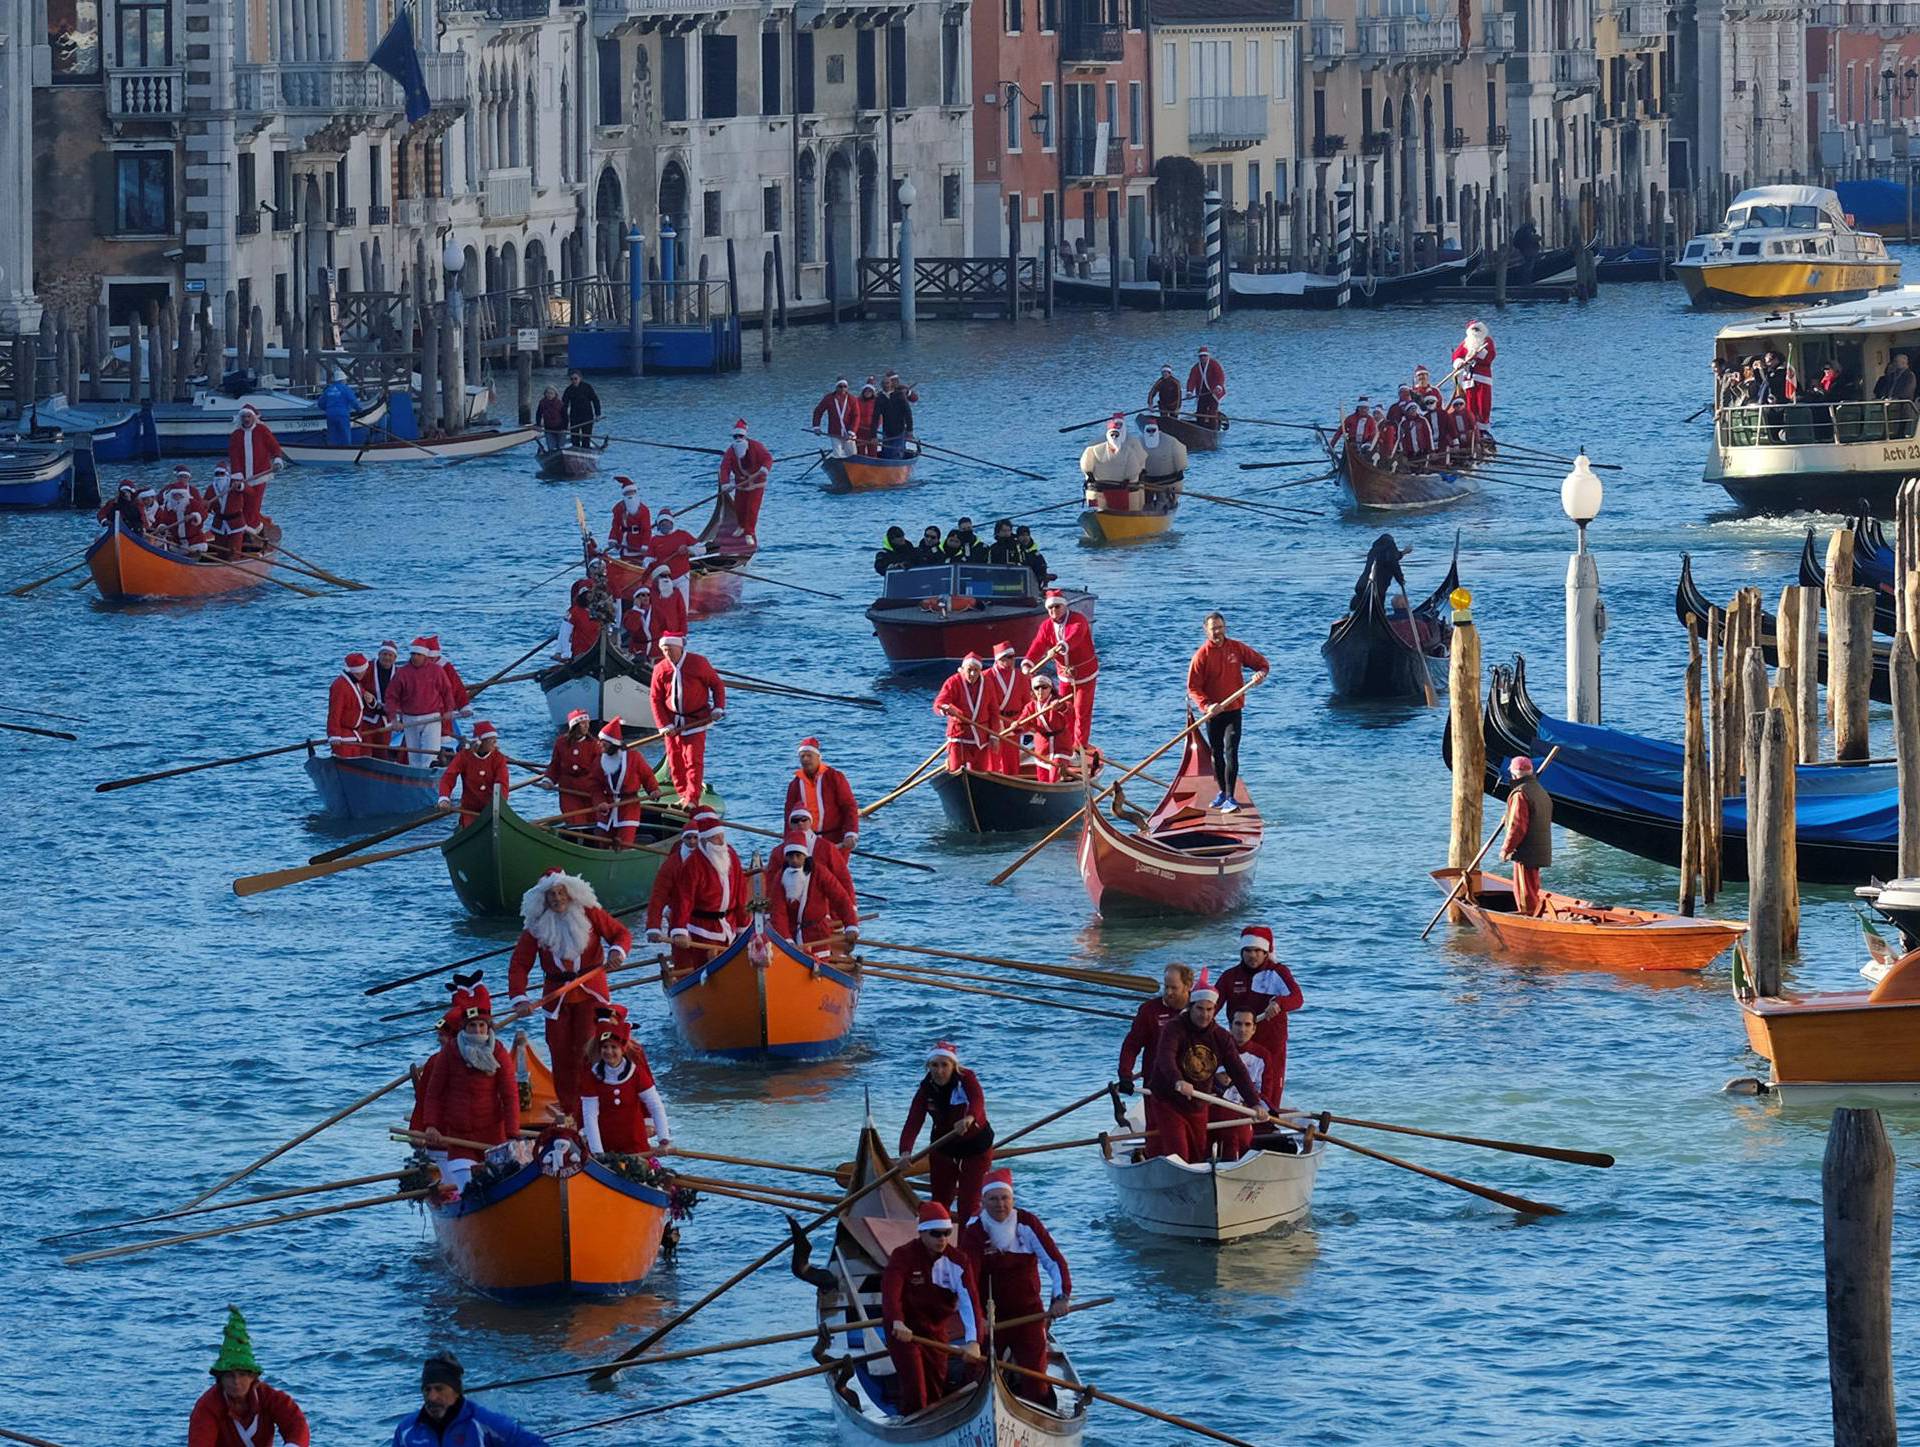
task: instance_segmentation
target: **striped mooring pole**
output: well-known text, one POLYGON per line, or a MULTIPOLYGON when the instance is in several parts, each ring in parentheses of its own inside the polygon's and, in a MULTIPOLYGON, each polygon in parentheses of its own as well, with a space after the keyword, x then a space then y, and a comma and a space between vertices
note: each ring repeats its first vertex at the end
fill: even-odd
POLYGON ((1353 191, 1350 183, 1344 179, 1335 192, 1335 270, 1337 278, 1336 307, 1345 308, 1350 304, 1353 254, 1353 191))
POLYGON ((1204 240, 1207 259, 1207 293, 1209 322, 1217 322, 1222 316, 1222 294, 1224 283, 1224 254, 1222 249, 1221 196, 1217 190, 1209 189, 1204 197, 1204 240))

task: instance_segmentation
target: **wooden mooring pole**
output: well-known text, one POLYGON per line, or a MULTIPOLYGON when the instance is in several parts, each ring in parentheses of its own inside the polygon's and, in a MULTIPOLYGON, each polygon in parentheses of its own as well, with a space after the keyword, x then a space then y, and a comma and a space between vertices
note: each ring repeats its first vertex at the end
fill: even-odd
POLYGON ((1869 700, 1873 663, 1873 624, 1875 595, 1873 589, 1853 587, 1828 588, 1830 611, 1828 637, 1829 659, 1828 684, 1833 706, 1836 759, 1866 759, 1869 755, 1869 700))
POLYGON ((1685 672, 1683 794, 1681 858, 1678 907, 1683 916, 1695 913, 1696 894, 1705 879, 1704 856, 1710 838, 1705 817, 1708 799, 1705 733, 1700 695, 1701 677, 1701 643, 1697 621, 1688 620, 1689 659, 1685 672))
MULTIPOLYGON (((1829 647, 1836 607, 1834 596, 1837 589, 1852 586, 1853 529, 1843 526, 1835 529, 1829 539, 1826 562, 1824 606, 1828 617, 1829 647)), ((1835 722, 1839 683, 1830 652, 1827 683, 1826 718, 1829 723, 1835 722)))
POLYGON ((1723 757, 1727 747, 1727 724, 1724 706, 1723 654, 1726 622, 1725 615, 1717 608, 1709 608, 1707 650, 1708 681, 1707 712, 1710 728, 1705 819, 1706 832, 1703 844, 1704 898, 1709 903, 1716 899, 1722 879, 1722 833, 1724 800, 1723 757))
MULTIPOLYGON (((1784 895, 1789 887, 1784 856, 1784 823, 1786 804, 1785 772, 1791 768, 1784 715, 1777 709, 1763 706, 1746 717, 1748 870, 1749 874, 1747 953, 1755 990, 1761 997, 1780 994, 1784 954, 1784 895)), ((1748 658, 1757 658, 1759 650, 1753 649, 1748 658)))
POLYGON ((1897 1439, 1892 1353, 1891 1269, 1895 1160, 1878 1110, 1841 1108, 1834 1111, 1822 1167, 1825 1273, 1830 1386, 1835 1447, 1893 1447, 1897 1439))
MULTIPOLYGON (((1452 608, 1453 630, 1449 671, 1450 735, 1452 770, 1451 815, 1448 866, 1463 870, 1471 867, 1479 853, 1482 837, 1486 754, 1480 703, 1481 645, 1471 614, 1471 596, 1463 588, 1454 595, 1465 604, 1452 608)), ((1463 919, 1456 905, 1450 913, 1455 920, 1463 919)))

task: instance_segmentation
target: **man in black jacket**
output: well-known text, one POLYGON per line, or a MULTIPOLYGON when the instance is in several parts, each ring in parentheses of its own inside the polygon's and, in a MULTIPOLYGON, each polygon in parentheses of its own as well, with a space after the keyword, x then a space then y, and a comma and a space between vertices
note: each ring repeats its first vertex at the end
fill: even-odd
POLYGON ((569 384, 561 396, 571 434, 571 446, 586 447, 590 445, 594 425, 602 414, 600 401, 594 388, 583 380, 582 375, 577 369, 569 373, 569 384))
POLYGON ((1001 566, 1023 566, 1026 560, 1014 533, 1014 527, 1010 519, 1001 518, 994 523, 994 540, 987 548, 987 561, 991 564, 1001 566))
POLYGON ((901 383, 896 374, 889 373, 877 403, 876 412, 881 440, 881 457, 891 459, 904 459, 907 455, 906 443, 913 433, 914 422, 911 404, 911 390, 901 383))

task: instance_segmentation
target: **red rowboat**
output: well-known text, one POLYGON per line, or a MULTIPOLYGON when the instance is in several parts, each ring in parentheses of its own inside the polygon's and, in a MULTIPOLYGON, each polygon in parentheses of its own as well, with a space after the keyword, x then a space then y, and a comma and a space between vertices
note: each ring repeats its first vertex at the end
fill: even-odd
POLYGON ((1265 826, 1242 781, 1237 781, 1234 796, 1239 810, 1230 814, 1206 807, 1217 791, 1207 746, 1196 733, 1188 735, 1180 769, 1157 807, 1146 817, 1128 805, 1117 788, 1107 803, 1112 818, 1095 805, 1085 812, 1079 855, 1081 873, 1092 902, 1101 913, 1167 913, 1221 914, 1239 908, 1249 895, 1265 826))
MULTIPOLYGON (((1536 917, 1516 914, 1512 879, 1476 871, 1472 889, 1458 896, 1458 906, 1491 955, 1518 963, 1618 971, 1700 971, 1739 940, 1745 929, 1737 923, 1597 904, 1542 890, 1544 912, 1536 917)), ((1461 877, 1458 868, 1432 870, 1434 882, 1451 895, 1461 877)))
POLYGON ((270 523, 267 554, 246 554, 238 562, 180 552, 126 531, 117 514, 109 528, 87 549, 86 560, 101 596, 109 600, 186 599, 213 596, 258 586, 271 572, 268 562, 280 531, 270 523))
MULTIPOLYGON (((864 612, 895 671, 926 669, 949 671, 970 651, 990 660, 995 643, 1005 640, 1024 652, 1046 619, 1038 585, 1030 568, 1016 566, 961 564, 895 569, 884 575, 882 595, 864 612)), ((1083 591, 1064 590, 1070 610, 1091 620, 1096 597, 1083 591)))
MULTIPOLYGON (((736 570, 746 567, 757 551, 758 543, 742 529, 731 498, 719 497, 709 519, 696 538, 691 572, 689 617, 699 618, 729 609, 738 602, 744 580, 736 570)), ((608 586, 623 598, 645 583, 646 566, 607 555, 608 586)))

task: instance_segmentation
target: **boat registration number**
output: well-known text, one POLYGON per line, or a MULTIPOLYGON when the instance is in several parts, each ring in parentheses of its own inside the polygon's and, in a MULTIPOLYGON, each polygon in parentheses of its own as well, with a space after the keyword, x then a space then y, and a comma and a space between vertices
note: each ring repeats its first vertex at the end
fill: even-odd
POLYGON ((1920 460, 1920 441, 1883 447, 1883 462, 1900 462, 1920 460))

